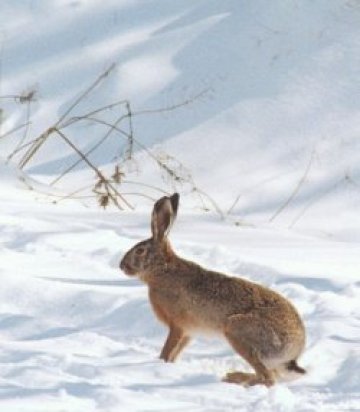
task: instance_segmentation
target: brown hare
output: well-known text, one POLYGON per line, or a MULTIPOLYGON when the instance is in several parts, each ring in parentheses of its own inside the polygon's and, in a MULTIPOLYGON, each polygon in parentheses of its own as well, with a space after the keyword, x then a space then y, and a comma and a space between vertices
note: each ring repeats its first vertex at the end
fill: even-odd
POLYGON ((232 277, 205 269, 193 262, 178 257, 172 249, 167 237, 172 224, 176 216, 180 196, 176 193, 169 197, 163 197, 156 202, 153 209, 151 224, 152 237, 137 244, 125 254, 119 266, 128 276, 136 276, 148 285, 150 302, 159 320, 169 327, 169 333, 159 357, 167 362, 173 362, 195 334, 214 332, 223 335, 237 353, 245 359, 253 368, 256 373, 233 372, 226 375, 223 381, 241 384, 247 386, 259 384, 270 386, 283 375, 292 372, 296 375, 306 373, 298 364, 297 360, 305 346, 305 331, 301 318, 292 304, 279 294, 263 286, 240 278, 232 277))

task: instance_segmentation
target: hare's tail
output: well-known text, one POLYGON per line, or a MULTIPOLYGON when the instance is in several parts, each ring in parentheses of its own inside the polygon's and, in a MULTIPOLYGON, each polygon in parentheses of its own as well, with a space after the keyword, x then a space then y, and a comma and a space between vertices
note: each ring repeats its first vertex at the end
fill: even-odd
POLYGON ((297 364, 296 360, 291 360, 285 365, 287 370, 291 372, 295 372, 299 374, 305 374, 306 372, 306 370, 301 367, 297 364))
POLYGON ((306 370, 301 367, 298 365, 296 359, 289 361, 284 364, 281 365, 276 367, 273 371, 277 377, 277 379, 281 382, 290 382, 299 378, 303 375, 306 374, 306 370))

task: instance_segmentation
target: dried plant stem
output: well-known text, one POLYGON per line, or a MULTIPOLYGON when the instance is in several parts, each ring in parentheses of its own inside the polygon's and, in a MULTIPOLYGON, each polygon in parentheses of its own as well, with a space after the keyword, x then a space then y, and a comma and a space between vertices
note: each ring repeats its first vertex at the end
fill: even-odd
POLYGON ((109 104, 97 109, 84 114, 79 116, 75 116, 70 118, 65 122, 62 123, 61 127, 62 129, 71 125, 79 120, 85 119, 89 117, 93 116, 107 110, 109 110, 119 106, 127 104, 129 102, 126 100, 120 100, 113 103, 109 104))
POLYGON ((36 138, 32 140, 26 143, 25 143, 17 149, 15 150, 8 156, 7 161, 10 161, 16 154, 20 152, 27 147, 28 147, 33 144, 39 139, 37 138, 36 138))
POLYGON ((246 188, 241 191, 241 194, 237 195, 233 202, 225 214, 226 214, 226 216, 230 215, 239 201, 246 193, 250 193, 254 191, 258 188, 274 180, 279 178, 285 174, 281 173, 274 176, 264 179, 261 181, 257 183, 252 186, 246 188))
POLYGON ((181 107, 187 106, 205 95, 210 91, 210 88, 207 88, 195 95, 190 98, 183 101, 170 106, 160 108, 152 109, 146 109, 138 111, 133 112, 132 115, 134 117, 151 114, 158 114, 175 110, 181 107))
POLYGON ((33 157, 47 139, 54 131, 54 127, 50 127, 37 138, 35 140, 33 144, 28 150, 20 161, 19 164, 19 169, 23 169, 26 165, 33 157))
POLYGON ((166 195, 170 195, 170 193, 169 192, 162 189, 156 186, 147 184, 145 183, 133 181, 127 180, 125 180, 121 183, 126 184, 128 184, 145 187, 155 190, 166 195))
MULTIPOLYGON (((157 109, 147 109, 136 112, 132 112, 130 102, 127 100, 122 100, 109 105, 81 116, 71 118, 60 127, 63 128, 67 127, 77 121, 84 120, 92 121, 106 126, 113 130, 115 130, 124 136, 128 140, 129 144, 127 152, 127 159, 131 159, 133 155, 133 148, 135 143, 157 162, 159 166, 170 174, 171 172, 158 158, 151 153, 149 149, 134 138, 133 129, 132 118, 137 116, 172 111, 183 106, 189 105, 207 93, 209 89, 206 89, 189 99, 171 106, 157 109), (121 105, 125 105, 128 112, 119 117, 113 125, 103 120, 92 117, 95 114, 107 109, 115 107, 121 105), (118 127, 119 122, 129 117, 129 133, 127 133, 118 127)), ((53 185, 57 183, 78 165, 82 160, 80 159, 70 166, 49 184, 53 185)), ((92 147, 83 154, 87 156, 97 149, 101 145, 105 142, 110 135, 111 131, 110 131, 92 147)))
POLYGON ((7 132, 1 135, 0 134, 0 139, 4 138, 20 130, 25 127, 26 127, 32 123, 28 122, 25 122, 27 123, 24 123, 11 129, 7 132))
POLYGON ((224 213, 212 197, 202 190, 195 186, 193 190, 206 198, 212 205, 216 212, 220 215, 221 219, 225 220, 225 215, 224 213))
POLYGON ((356 181, 354 179, 350 174, 349 172, 345 171, 344 176, 345 180, 352 186, 358 189, 360 189, 360 184, 356 181))
POLYGON ((133 119, 137 116, 168 112, 190 104, 205 94, 207 90, 201 92, 191 98, 176 104, 162 108, 133 111, 128 100, 120 100, 78 116, 70 117, 75 108, 109 75, 114 68, 114 63, 104 72, 87 88, 83 91, 53 125, 48 128, 36 138, 28 142, 28 136, 30 123, 31 101, 33 101, 35 92, 31 91, 27 94, 2 96, 5 98, 12 98, 22 103, 27 103, 27 114, 28 122, 7 133, 7 135, 25 127, 22 137, 8 158, 10 160, 24 150, 19 162, 19 168, 24 168, 33 158, 52 134, 61 138, 80 158, 53 180, 50 185, 56 184, 82 162, 95 172, 98 180, 95 185, 82 187, 66 195, 59 195, 47 194, 64 200, 71 198, 75 199, 86 198, 97 198, 101 206, 106 207, 110 201, 122 210, 126 207, 133 209, 132 205, 127 201, 126 196, 141 196, 155 201, 150 195, 133 191, 123 192, 123 186, 121 194, 117 189, 118 185, 123 184, 135 185, 148 188, 168 195, 165 190, 145 183, 123 180, 124 172, 118 164, 115 168, 115 173, 108 179, 88 157, 96 150, 115 132, 127 141, 126 151, 120 161, 124 162, 133 159, 135 144, 166 173, 174 184, 181 183, 190 184, 193 192, 197 194, 205 209, 207 203, 219 213, 221 217, 225 217, 219 206, 211 197, 196 186, 192 178, 188 173, 184 176, 171 164, 157 155, 134 137, 134 130, 133 119), (98 141, 85 151, 80 150, 67 136, 63 130, 81 121, 96 123, 107 128, 106 132, 98 141), (120 107, 122 111, 117 119, 112 123, 99 118, 104 111, 114 109, 120 107), (93 187, 94 195, 80 194, 85 190, 89 189, 93 187), (124 119, 128 122, 125 130, 119 126, 124 119))
MULTIPOLYGON (((118 132, 128 139, 129 137, 128 133, 116 126, 122 121, 124 117, 122 116, 115 121, 114 124, 105 121, 91 116, 82 116, 76 118, 75 117, 76 121, 87 121, 97 123, 106 126, 113 131, 117 131, 118 132)), ((90 153, 95 150, 98 146, 99 143, 103 143, 109 136, 108 131, 105 138, 104 136, 99 142, 95 144, 93 148, 89 149, 90 153)), ((63 129, 69 125, 64 126, 60 128, 63 129)))
MULTIPOLYGON (((122 194, 126 196, 133 196, 142 197, 154 202, 158 199, 146 194, 137 192, 123 192, 122 194)), ((97 198, 97 195, 82 195, 78 196, 72 196, 71 199, 93 199, 97 198)), ((57 201, 58 203, 65 200, 69 199, 71 197, 60 197, 59 201, 58 199, 57 201)), ((60 196, 55 195, 49 195, 51 196, 58 197, 60 196)))
POLYGON ((22 96, 18 95, 2 95, 1 97, 0 95, 0 99, 11 99, 16 100, 20 98, 22 96))
POLYGON ((305 213, 319 201, 324 197, 334 190, 343 183, 347 181, 346 176, 345 176, 338 181, 319 196, 310 200, 301 211, 293 220, 288 227, 289 229, 293 228, 298 221, 303 217, 305 213))
POLYGON ((94 166, 82 152, 66 137, 64 133, 57 129, 55 129, 55 132, 75 151, 84 161, 96 174, 101 182, 103 182, 108 195, 116 206, 123 210, 123 207, 118 203, 116 195, 120 199, 121 199, 124 204, 131 209, 133 209, 133 207, 118 191, 105 177, 96 166, 94 166))
POLYGON ((127 102, 126 105, 127 113, 129 120, 129 134, 128 136, 129 142, 125 157, 129 160, 131 160, 133 156, 133 148, 134 144, 133 131, 132 114, 131 107, 129 102, 127 102))
MULTIPOLYGON (((82 154, 86 157, 94 151, 102 144, 103 144, 110 135, 115 129, 117 131, 128 139, 128 135, 121 129, 116 126, 121 120, 117 119, 113 125, 99 119, 94 118, 90 117, 85 117, 78 120, 87 120, 91 121, 108 126, 110 128, 103 137, 91 148, 82 154)), ((85 159, 81 157, 80 159, 75 162, 70 166, 66 169, 57 177, 50 183, 50 187, 57 183, 77 166, 85 159)))
POLYGON ((62 196, 59 197, 64 200, 74 198, 79 193, 83 192, 85 190, 91 189, 93 186, 93 184, 89 185, 87 185, 80 188, 72 192, 62 196))
POLYGON ((30 100, 26 102, 26 120, 24 132, 22 137, 19 141, 15 148, 10 156, 8 156, 7 161, 10 161, 13 155, 18 152, 20 147, 22 147, 27 139, 30 127, 31 121, 30 123, 31 104, 31 100, 30 100))
POLYGON ((111 72, 113 71, 116 66, 115 62, 109 66, 110 67, 97 77, 95 81, 82 93, 80 95, 75 101, 64 113, 58 120, 54 127, 56 127, 60 126, 62 122, 84 98, 98 86, 104 79, 108 77, 111 72))
POLYGON ((61 128, 61 124, 66 118, 74 109, 93 89, 97 87, 99 83, 105 79, 111 72, 115 68, 115 64, 112 64, 108 69, 99 76, 96 79, 75 101, 65 112, 57 121, 54 125, 49 128, 43 133, 42 133, 34 144, 25 154, 18 165, 22 170, 26 165, 41 147, 45 142, 50 135, 54 130, 58 130, 61 128))
POLYGON ((311 168, 313 161, 315 153, 315 150, 313 150, 310 157, 309 161, 301 178, 290 195, 287 199, 273 215, 269 220, 269 222, 271 222, 275 220, 287 207, 296 196, 300 190, 306 179, 311 168))

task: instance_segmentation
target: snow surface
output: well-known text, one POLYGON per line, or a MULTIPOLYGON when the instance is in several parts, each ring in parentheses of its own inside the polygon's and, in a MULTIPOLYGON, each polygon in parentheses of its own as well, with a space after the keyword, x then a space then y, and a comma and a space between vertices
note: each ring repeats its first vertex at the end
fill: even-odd
MULTIPOLYGON (((360 201, 359 137, 360 129, 360 84, 358 75, 360 64, 360 6, 357 0, 276 0, 272 1, 210 0, 110 0, 106 1, 84 0, 15 1, 2 0, 0 18, 0 96, 36 91, 36 100, 30 107, 30 128, 26 139, 34 138, 55 122, 96 77, 114 62, 117 69, 71 114, 78 115, 124 98, 130 99, 133 111, 171 107, 185 101, 193 101, 173 111, 147 114, 134 118, 134 133, 140 142, 160 153, 164 152, 180 161, 201 190, 207 192, 225 213, 238 200, 231 210, 234 217, 252 224, 263 224, 271 220, 278 225, 307 233, 332 237, 351 242, 360 240, 360 220, 358 212, 360 201), (303 183, 283 214, 273 217, 302 179, 303 183)), ((50 138, 26 169, 29 173, 43 176, 57 174, 78 159, 58 138, 50 138)), ((2 98, 0 135, 26 121, 26 105, 2 98)), ((136 165, 128 165, 126 171, 129 179, 164 186, 158 169, 145 158, 136 165)), ((83 124, 65 131, 79 146, 86 149, 99 140, 102 132, 96 125, 83 124)), ((100 166, 122 153, 124 141, 115 134, 105 146, 92 153, 90 159, 100 166)), ((4 156, 17 146, 17 140, 12 136, 0 140, 0 148, 4 156)), ((94 183, 93 172, 81 173, 81 185, 94 183)), ((60 185, 67 190, 78 180, 72 175, 60 185)), ((189 196, 186 204, 193 204, 190 187, 177 188, 189 196)), ((120 113, 118 108, 106 114, 110 122, 120 113)), ((139 206, 144 200, 134 196, 132 202, 139 206)), ((134 186, 128 186, 127 192, 134 192, 134 186)))
MULTIPOLYGON (((47 193, 60 195, 93 181, 94 175, 82 166, 56 189, 46 186, 75 156, 55 139, 51 139, 24 172, 0 159, 0 409, 7 412, 230 411, 360 411, 360 201, 359 137, 360 129, 360 3, 356 0, 276 0, 272 1, 212 0, 84 0, 0 1, 0 97, 37 89, 37 100, 31 106, 31 125, 26 139, 34 138, 52 124, 96 77, 113 62, 118 63, 114 72, 76 111, 76 115, 123 98, 129 98, 135 110, 169 107, 199 95, 192 103, 172 111, 134 118, 135 135, 142 143, 170 160, 177 171, 211 196, 227 218, 222 220, 212 207, 209 213, 202 212, 189 184, 174 187, 181 192, 181 208, 170 238, 177 252, 208 267, 263 283, 290 298, 303 316, 308 334, 307 348, 300 362, 309 372, 299 380, 271 388, 255 387, 248 389, 220 382, 228 370, 250 370, 223 340, 198 339, 189 346, 176 364, 165 364, 157 359, 167 332, 155 318, 148 303, 146 287, 121 273, 117 265, 128 248, 149 235, 150 201, 129 196, 137 211, 98 210, 91 202, 69 200, 53 204, 47 193), (277 213, 302 181, 285 210, 277 213)), ((127 178, 173 191, 173 182, 165 181, 146 153, 138 152, 133 164, 126 165, 127 178)), ((26 120, 26 107, 10 99, 1 99, 0 136, 26 120)), ((72 138, 84 149, 97 139, 99 130, 85 126, 73 130, 72 138)), ((110 154, 124 149, 115 138, 106 149, 93 153, 91 160, 106 169, 110 154)), ((5 158, 19 143, 13 136, 0 139, 1 156, 5 158)), ((131 184, 123 190, 135 191, 131 184)), ((148 189, 146 195, 159 196, 148 189)))
POLYGON ((291 383, 278 385, 272 388, 255 387, 247 389, 219 381, 228 370, 250 368, 222 341, 208 338, 195 340, 176 364, 165 364, 157 358, 167 332, 154 317, 148 302, 146 287, 136 280, 127 277, 118 270, 118 263, 125 251, 135 242, 149 235, 149 213, 133 213, 98 212, 75 203, 62 206, 49 205, 30 198, 26 184, 22 187, 13 171, 9 170, 7 181, 1 183, 2 200, 0 207, 1 240, 0 263, 0 361, 1 365, 0 408, 5 411, 156 411, 228 411, 232 410, 291 411, 354 411, 360 408, 359 344, 360 340, 360 284, 358 274, 360 259, 360 245, 306 236, 271 228, 241 228, 203 215, 181 211, 171 237, 178 253, 210 267, 263 283, 282 293, 294 302, 304 319, 308 335, 307 348, 300 362, 309 372, 305 377, 291 383))

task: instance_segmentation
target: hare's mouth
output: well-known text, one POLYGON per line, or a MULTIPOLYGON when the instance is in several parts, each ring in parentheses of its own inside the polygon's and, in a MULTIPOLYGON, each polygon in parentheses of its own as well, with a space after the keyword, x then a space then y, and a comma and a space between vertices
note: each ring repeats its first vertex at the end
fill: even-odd
POLYGON ((121 269, 126 275, 131 276, 135 275, 136 273, 133 268, 129 265, 125 263, 121 263, 120 267, 121 269))

